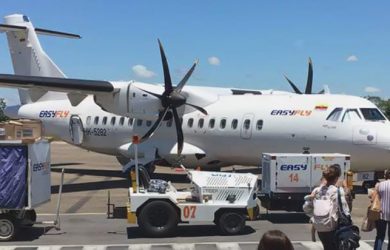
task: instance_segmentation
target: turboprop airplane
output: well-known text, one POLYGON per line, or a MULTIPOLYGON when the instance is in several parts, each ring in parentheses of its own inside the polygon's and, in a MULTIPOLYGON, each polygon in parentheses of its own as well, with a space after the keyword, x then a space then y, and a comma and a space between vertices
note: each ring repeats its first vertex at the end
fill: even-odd
POLYGON ((73 79, 67 78, 42 49, 36 34, 52 35, 79 39, 79 35, 35 28, 26 16, 16 14, 5 17, 5 23, 0 28, 7 36, 15 75, 0 74, 0 86, 19 89, 21 105, 6 108, 6 115, 15 118, 23 117, 42 120, 45 135, 57 137, 64 141, 92 151, 116 156, 121 165, 131 164, 134 157, 130 137, 136 134, 142 137, 142 142, 138 148, 140 163, 152 170, 155 163, 170 165, 175 165, 178 161, 188 167, 201 166, 205 169, 213 169, 233 165, 259 165, 262 152, 302 152, 304 148, 309 148, 311 152, 322 153, 340 152, 350 154, 352 158, 352 170, 357 171, 381 170, 390 167, 390 123, 376 106, 368 100, 359 97, 326 93, 312 94, 313 69, 309 60, 309 72, 305 93, 301 92, 291 80, 287 79, 295 92, 248 90, 191 86, 185 85, 197 65, 196 61, 177 86, 173 86, 165 53, 159 40, 159 46, 163 66, 164 84, 158 85, 132 81, 119 82, 73 79))

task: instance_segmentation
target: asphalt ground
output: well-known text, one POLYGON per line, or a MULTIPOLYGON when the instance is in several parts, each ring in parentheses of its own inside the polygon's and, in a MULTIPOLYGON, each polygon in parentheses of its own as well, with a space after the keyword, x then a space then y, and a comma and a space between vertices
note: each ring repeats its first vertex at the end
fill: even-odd
MULTIPOLYGON (((111 202, 119 206, 125 206, 128 199, 127 195, 128 181, 115 157, 94 153, 63 143, 52 143, 51 153, 52 157, 52 200, 36 209, 38 216, 38 220, 53 220, 58 197, 58 190, 60 181, 61 169, 65 169, 64 184, 60 211, 61 215, 61 230, 57 231, 53 228, 40 225, 30 228, 22 229, 15 241, 11 242, 0 243, 0 246, 19 245, 57 245, 140 244, 220 242, 257 242, 263 233, 272 229, 278 229, 284 232, 294 242, 307 242, 311 241, 310 228, 307 217, 301 213, 278 211, 267 213, 266 209, 261 209, 261 219, 256 221, 249 221, 242 235, 234 236, 221 236, 213 224, 193 224, 180 226, 177 235, 167 238, 145 238, 138 229, 136 225, 127 224, 126 219, 106 219, 108 191, 110 192, 111 202)), ((182 172, 170 168, 158 167, 154 178, 171 180, 173 184, 179 188, 188 186, 186 175, 182 172)), ((369 202, 366 194, 358 193, 354 201, 352 215, 354 223, 360 227, 369 202)), ((375 239, 375 231, 367 233, 361 232, 362 239, 371 242, 375 239)), ((244 171, 257 172, 257 168, 236 167, 237 171, 244 171)))

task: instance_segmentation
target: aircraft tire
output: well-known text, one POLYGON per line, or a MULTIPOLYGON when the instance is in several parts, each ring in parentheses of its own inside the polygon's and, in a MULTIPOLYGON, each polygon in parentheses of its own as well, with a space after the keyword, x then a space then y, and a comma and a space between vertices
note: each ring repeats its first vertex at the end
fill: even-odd
POLYGON ((164 237, 172 235, 175 231, 179 220, 179 217, 177 212, 173 205, 168 202, 160 200, 153 200, 142 207, 138 216, 138 224, 142 231, 146 234, 151 237, 164 237))
POLYGON ((218 220, 217 224, 219 228, 221 233, 225 235, 233 235, 238 234, 244 229, 245 225, 245 216, 237 212, 230 211, 232 212, 226 212, 221 215, 218 220))
POLYGON ((8 241, 12 240, 15 236, 19 227, 17 221, 11 214, 7 213, 3 214, 0 214, 0 241, 8 241))

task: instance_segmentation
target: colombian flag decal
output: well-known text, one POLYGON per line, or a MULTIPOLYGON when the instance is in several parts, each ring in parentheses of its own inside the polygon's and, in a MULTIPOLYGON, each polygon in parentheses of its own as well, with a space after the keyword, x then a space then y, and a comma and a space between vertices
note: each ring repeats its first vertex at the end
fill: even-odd
POLYGON ((326 104, 318 104, 315 106, 315 110, 324 111, 326 111, 328 109, 328 105, 326 104))

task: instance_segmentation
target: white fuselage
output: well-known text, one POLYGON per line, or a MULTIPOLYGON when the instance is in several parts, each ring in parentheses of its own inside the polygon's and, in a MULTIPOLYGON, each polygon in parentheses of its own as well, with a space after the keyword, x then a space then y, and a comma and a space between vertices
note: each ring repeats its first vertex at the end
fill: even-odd
MULTIPOLYGON (((359 171, 378 170, 388 168, 390 160, 390 124, 387 120, 379 121, 366 121, 358 108, 377 108, 372 103, 362 98, 343 95, 271 95, 222 95, 213 103, 205 107, 208 113, 207 117, 197 111, 184 113, 182 125, 185 143, 183 163, 189 167, 201 166, 205 168, 209 167, 235 165, 260 165, 261 153, 268 152, 299 153, 307 146, 312 153, 341 153, 350 154, 352 170, 359 171), (342 109, 337 120, 326 120, 331 111, 338 107, 342 109), (360 114, 360 119, 354 119, 344 112, 349 109, 356 109, 360 114), (204 153, 201 158, 194 155, 204 153)), ((84 141, 78 146, 97 152, 118 156, 123 155, 123 151, 118 148, 130 142, 132 135, 137 134, 142 136, 155 121, 142 121, 142 125, 137 119, 123 117, 123 125, 120 117, 102 110, 93 101, 90 96, 76 107, 72 107, 68 100, 43 101, 21 106, 18 113, 19 116, 42 120, 44 125, 44 133, 72 143, 69 125, 71 115, 78 115, 83 123, 84 133, 84 141), (103 124, 103 118, 107 116, 107 123, 103 124), (100 120, 95 124, 96 116, 100 120), (111 123, 114 116, 116 123, 111 123)), ((144 163, 153 160, 156 148, 161 157, 174 164, 176 156, 172 149, 176 143, 175 129, 171 122, 165 120, 154 136, 139 146, 144 163)))

